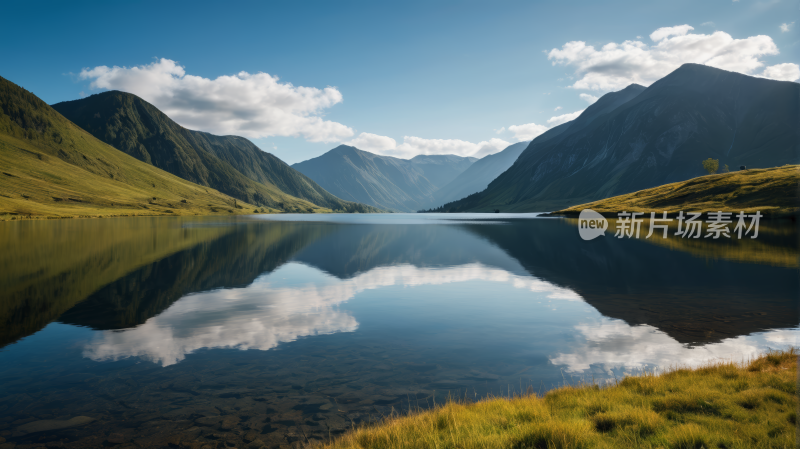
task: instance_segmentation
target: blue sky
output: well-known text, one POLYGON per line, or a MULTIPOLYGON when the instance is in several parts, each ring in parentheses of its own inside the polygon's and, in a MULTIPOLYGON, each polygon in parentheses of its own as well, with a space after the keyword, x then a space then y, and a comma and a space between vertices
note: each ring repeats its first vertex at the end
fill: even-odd
POLYGON ((794 81, 800 52, 797 19, 800 14, 800 0, 732 0, 678 1, 471 2, 428 1, 422 2, 63 2, 6 1, 0 37, 4 43, 0 74, 52 104, 113 88, 130 91, 155 104, 184 126, 221 134, 244 135, 290 164, 317 156, 345 141, 367 150, 406 158, 421 153, 449 153, 480 156, 502 149, 503 145, 530 138, 562 120, 552 118, 583 110, 593 98, 635 80, 645 85, 673 70, 675 65, 692 60, 750 74, 794 81), (675 26, 654 36, 656 29, 675 26), (617 49, 602 46, 616 42, 617 49))

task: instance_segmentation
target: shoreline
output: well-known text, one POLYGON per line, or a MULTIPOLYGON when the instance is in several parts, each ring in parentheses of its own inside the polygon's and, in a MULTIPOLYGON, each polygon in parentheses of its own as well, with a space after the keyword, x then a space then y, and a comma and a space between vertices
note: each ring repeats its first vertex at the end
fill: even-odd
POLYGON ((695 368, 673 368, 659 374, 649 373, 624 378, 609 387, 590 384, 558 387, 539 397, 535 393, 511 398, 497 398, 475 402, 453 401, 431 410, 415 411, 408 415, 385 417, 377 423, 354 429, 322 447, 332 449, 473 447, 516 448, 672 447, 711 448, 794 447, 800 434, 797 425, 798 404, 797 347, 785 350, 768 352, 748 361, 738 362, 720 360, 695 368))

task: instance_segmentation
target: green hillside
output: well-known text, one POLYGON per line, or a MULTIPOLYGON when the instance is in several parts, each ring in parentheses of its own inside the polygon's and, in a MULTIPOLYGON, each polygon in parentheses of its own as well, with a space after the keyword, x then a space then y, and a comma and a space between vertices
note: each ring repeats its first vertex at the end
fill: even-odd
POLYGON ((374 208, 341 200, 328 192, 313 181, 274 156, 261 150, 248 140, 237 136, 219 136, 183 128, 151 104, 132 94, 111 90, 82 99, 54 104, 53 108, 100 140, 138 159, 197 184, 215 188, 235 198, 255 204, 267 204, 276 190, 308 201, 322 207, 350 212, 376 212, 374 208))
POLYGON ((329 210, 283 193, 277 187, 258 184, 240 186, 255 203, 239 201, 214 189, 195 184, 140 161, 100 141, 68 120, 34 95, 0 76, 0 214, 0 219, 21 218, 133 215, 237 214, 252 213, 256 209, 267 211, 291 210, 324 212, 329 210))
POLYGON ((777 218, 796 215, 800 209, 798 190, 800 186, 800 165, 787 165, 787 166, 765 169, 756 169, 703 176, 689 180, 665 185, 589 203, 574 206, 553 213, 554 215, 577 216, 584 209, 591 209, 607 216, 616 217, 618 212, 665 212, 676 214, 680 211, 704 212, 727 211, 752 213, 759 211, 766 216, 777 218))

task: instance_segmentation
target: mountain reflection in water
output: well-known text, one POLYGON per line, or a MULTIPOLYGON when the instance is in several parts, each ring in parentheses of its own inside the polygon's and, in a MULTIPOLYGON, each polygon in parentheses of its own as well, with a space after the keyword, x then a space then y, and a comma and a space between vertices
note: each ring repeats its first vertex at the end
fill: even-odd
MULTIPOLYGON (((299 433, 322 440, 373 414, 430 405, 455 390, 480 396, 523 390, 543 391, 564 382, 563 371, 577 379, 602 381, 644 369, 700 364, 712 358, 742 359, 766 349, 798 344, 798 279, 796 269, 785 262, 796 249, 796 233, 788 228, 766 234, 764 241, 673 245, 606 237, 584 242, 569 221, 514 215, 396 215, 368 216, 296 216, 196 219, 111 220, 2 224, 11 230, 0 235, 0 266, 10 268, 1 278, 0 319, 0 432, 22 419, 51 419, 81 414, 98 419, 93 425, 52 434, 63 439, 89 438, 93 433, 117 431, 148 445, 166 444, 165 435, 180 434, 185 439, 219 439, 220 426, 197 423, 227 417, 235 421, 225 435, 237 446, 253 431, 269 444, 284 444, 299 433), (767 257, 774 248, 780 263, 767 257), (36 258, 21 249, 31 247, 36 258)), ((14 441, 21 444, 39 441, 19 434, 14 441)))

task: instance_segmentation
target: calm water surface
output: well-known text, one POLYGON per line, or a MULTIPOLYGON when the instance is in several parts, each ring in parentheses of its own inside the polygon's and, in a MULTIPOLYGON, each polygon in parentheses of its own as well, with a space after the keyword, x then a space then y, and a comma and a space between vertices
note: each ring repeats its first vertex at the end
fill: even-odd
POLYGON ((19 447, 46 444, 68 447, 292 447, 339 434, 354 423, 428 406, 454 396, 470 398, 544 392, 563 383, 603 382, 638 372, 678 365, 696 365, 715 358, 741 360, 764 350, 798 345, 798 235, 791 225, 763 226, 758 239, 741 241, 619 240, 608 235, 585 243, 571 221, 524 215, 391 215, 290 215, 241 218, 150 218, 1 223, 0 233, 0 436, 19 447), (31 422, 72 419, 78 415, 94 419, 90 424, 31 432, 31 422))

